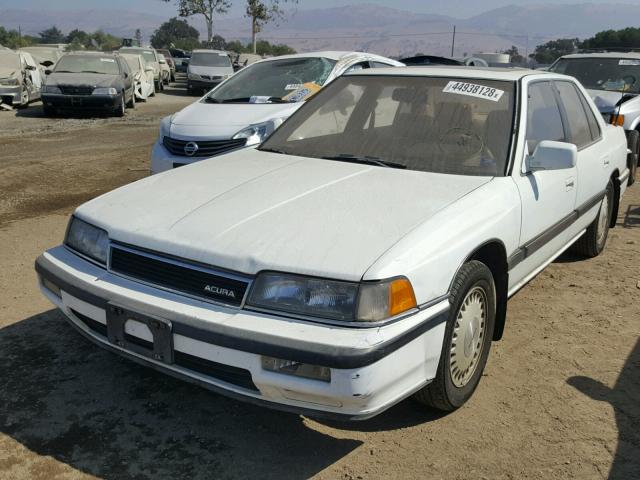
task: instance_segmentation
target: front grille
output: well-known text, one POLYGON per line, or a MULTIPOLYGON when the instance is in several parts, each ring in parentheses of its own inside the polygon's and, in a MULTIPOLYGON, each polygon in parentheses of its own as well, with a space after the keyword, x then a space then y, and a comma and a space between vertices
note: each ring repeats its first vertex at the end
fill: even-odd
POLYGON ((240 306, 248 287, 249 281, 233 278, 222 273, 214 272, 199 266, 154 255, 150 255, 136 252, 114 245, 111 249, 111 259, 110 268, 113 272, 118 273, 171 290, 184 293, 207 300, 222 303, 236 307, 240 306))
POLYGON ((94 89, 93 87, 87 86, 79 86, 81 87, 73 86, 59 86, 62 93, 66 95, 91 95, 94 89))
POLYGON ((220 80, 223 78, 220 76, 215 76, 205 75, 201 75, 201 78, 205 80, 220 80))
POLYGON ((94 332, 104 337, 107 337, 107 326, 89 317, 82 314, 75 310, 71 309, 71 312, 90 329, 94 332))
POLYGON ((166 136, 163 139, 163 145, 171 154, 179 156, 208 157, 215 156, 245 146, 247 139, 234 139, 210 141, 191 141, 174 139, 166 136), (190 147, 186 149, 191 152, 196 151, 192 154, 188 156, 185 152, 185 145, 190 144, 190 147), (191 144, 198 146, 196 150, 191 144))

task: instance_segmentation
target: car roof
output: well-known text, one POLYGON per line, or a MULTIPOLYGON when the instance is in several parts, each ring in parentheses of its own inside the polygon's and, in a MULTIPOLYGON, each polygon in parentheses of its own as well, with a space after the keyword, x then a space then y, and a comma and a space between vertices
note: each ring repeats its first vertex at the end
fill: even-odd
POLYGON ((346 75, 392 75, 415 76, 467 78, 471 79, 478 78, 493 80, 512 81, 517 81, 527 76, 563 76, 546 72, 522 68, 479 67, 461 66, 413 66, 409 67, 400 67, 378 68, 354 71, 346 75))
POLYGON ((114 57, 118 54, 110 52, 90 51, 73 51, 71 52, 66 52, 65 55, 84 56, 95 56, 110 57, 114 57))
POLYGON ((380 58, 384 58, 379 55, 370 53, 355 51, 316 51, 314 52, 300 53, 271 57, 269 57, 263 61, 282 59, 293 58, 316 57, 320 57, 327 58, 332 60, 339 61, 352 56, 363 56, 380 58))
POLYGON ((583 53, 567 55, 560 57, 564 59, 583 58, 621 58, 640 59, 640 53, 634 52, 594 52, 592 53, 583 53))

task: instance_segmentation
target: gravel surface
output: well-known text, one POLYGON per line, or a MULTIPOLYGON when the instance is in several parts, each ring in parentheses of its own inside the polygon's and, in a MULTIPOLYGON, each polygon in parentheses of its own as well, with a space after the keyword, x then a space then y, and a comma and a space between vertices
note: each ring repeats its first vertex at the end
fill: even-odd
POLYGON ((159 119, 193 101, 174 88, 129 112, 123 119, 101 118, 45 119, 38 103, 18 112, 0 112, 0 311, 0 479, 150 479, 301 478, 584 479, 639 480, 640 474, 640 186, 631 187, 624 199, 616 229, 612 230, 606 251, 598 258, 586 261, 565 254, 511 300, 504 340, 494 343, 484 378, 470 403, 458 411, 444 416, 407 400, 370 421, 348 424, 325 422, 268 410, 234 401, 136 365, 91 345, 72 330, 38 291, 32 262, 41 251, 61 242, 68 216, 79 203, 148 174, 150 148, 157 134, 159 119))

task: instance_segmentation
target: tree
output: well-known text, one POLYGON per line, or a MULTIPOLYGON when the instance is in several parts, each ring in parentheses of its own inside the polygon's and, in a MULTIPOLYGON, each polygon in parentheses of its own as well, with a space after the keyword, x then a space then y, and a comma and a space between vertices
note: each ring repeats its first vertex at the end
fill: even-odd
POLYGON ((96 30, 91 36, 91 42, 94 47, 100 50, 105 51, 110 51, 118 49, 122 44, 122 38, 117 37, 107 33, 101 30, 96 30))
MULTIPOLYGON (((187 17, 195 15, 203 15, 207 26, 207 44, 210 44, 213 38, 213 23, 215 16, 227 13, 227 12, 231 5, 231 0, 176 0, 177 2, 179 15, 182 17, 187 17)), ((172 0, 162 0, 168 2, 172 0)))
POLYGON ((298 0, 247 0, 246 11, 246 15, 252 20, 252 50, 254 54, 257 53, 257 35, 262 29, 265 24, 284 17, 284 10, 280 5, 289 1, 296 4, 298 0))
POLYGON ((550 41, 542 45, 538 45, 530 56, 530 57, 540 64, 550 64, 560 57, 569 54, 574 53, 580 44, 579 39, 575 38, 571 39, 559 39, 550 41))
POLYGON ((36 43, 38 39, 34 37, 30 36, 23 35, 17 30, 6 30, 4 27, 0 26, 0 45, 7 47, 11 49, 16 49, 32 45, 36 43))
POLYGON ((76 29, 70 31, 66 37, 66 41, 69 45, 67 49, 70 50, 77 50, 85 48, 92 48, 92 36, 88 33, 82 30, 76 29))
POLYGON ((620 30, 608 30, 596 33, 594 37, 587 39, 581 44, 581 48, 586 49, 606 49, 610 50, 630 48, 638 48, 640 45, 640 28, 627 28, 620 30))
POLYGON ((40 39, 40 43, 52 44, 61 43, 65 43, 65 37, 63 33, 54 25, 54 26, 39 33, 40 39))
POLYGON ((142 34, 140 29, 138 27, 135 31, 134 38, 137 44, 137 46, 142 46, 142 34))
POLYGON ((151 37, 151 45, 155 48, 169 48, 173 47, 180 48, 184 48, 184 46, 178 46, 178 44, 184 45, 186 43, 191 43, 191 48, 199 46, 199 32, 186 21, 173 17, 156 29, 151 37))
POLYGON ((504 51, 502 52, 509 55, 511 63, 519 64, 524 63, 525 59, 522 55, 521 56, 517 47, 512 45, 511 48, 504 51))

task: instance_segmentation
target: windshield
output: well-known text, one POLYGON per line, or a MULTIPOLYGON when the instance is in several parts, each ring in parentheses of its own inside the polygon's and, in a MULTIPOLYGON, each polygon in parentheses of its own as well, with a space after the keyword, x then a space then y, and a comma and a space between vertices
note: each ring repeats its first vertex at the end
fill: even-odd
POLYGON ((54 71, 58 73, 94 73, 110 75, 119 75, 119 68, 117 62, 113 57, 94 55, 66 55, 59 60, 54 71))
POLYGON ((127 48, 123 48, 119 50, 123 53, 138 55, 142 55, 146 62, 152 64, 157 62, 155 54, 152 50, 145 49, 127 48))
POLYGON ((574 76, 588 89, 635 93, 640 93, 640 59, 590 57, 592 58, 567 58, 558 60, 549 70, 554 72, 574 76))
MULTIPOLYGON (((208 98, 221 102, 237 99, 248 101, 252 97, 258 96, 270 99, 282 99, 309 83, 319 87, 325 83, 331 72, 336 62, 325 58, 310 57, 308 58, 297 58, 267 61, 254 64, 236 73, 232 78, 210 93, 208 98)), ((315 94, 315 89, 311 89, 315 94)))
POLYGON ((217 67, 227 67, 231 68, 231 63, 229 58, 227 54, 222 53, 210 52, 196 52, 191 55, 190 65, 196 66, 217 67))
POLYGON ((386 166, 429 172, 488 176, 505 175, 513 122, 514 82, 416 76, 353 76, 338 77, 295 114, 262 145, 259 149, 299 156, 386 166))
POLYGON ((20 58, 18 54, 12 53, 0 53, 0 67, 5 68, 17 69, 21 69, 20 58))

